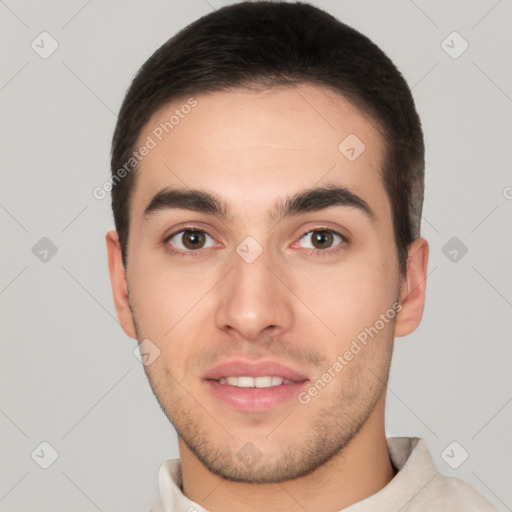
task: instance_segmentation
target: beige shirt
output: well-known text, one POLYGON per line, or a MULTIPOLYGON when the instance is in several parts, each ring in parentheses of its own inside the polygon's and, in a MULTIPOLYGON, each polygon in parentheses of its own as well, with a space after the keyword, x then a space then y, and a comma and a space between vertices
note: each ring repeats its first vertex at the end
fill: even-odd
MULTIPOLYGON (((387 439, 391 460, 398 472, 386 486, 376 493, 344 509, 343 512, 399 512, 423 512, 432 511, 467 512, 471 511, 488 512, 497 510, 465 482, 457 478, 444 476, 438 472, 424 440, 417 438, 396 437, 387 439)), ((179 459, 162 461, 159 471, 160 498, 149 512, 208 512, 207 510, 184 496, 180 489, 182 484, 181 465, 179 459)))

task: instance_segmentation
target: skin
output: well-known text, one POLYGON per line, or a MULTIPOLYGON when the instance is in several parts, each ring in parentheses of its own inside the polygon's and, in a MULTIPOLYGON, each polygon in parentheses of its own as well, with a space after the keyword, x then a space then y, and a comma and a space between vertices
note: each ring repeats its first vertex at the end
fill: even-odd
MULTIPOLYGON (((337 511, 380 491, 396 474, 390 462, 384 428, 385 394, 394 338, 407 335, 419 325, 424 308, 428 245, 422 237, 411 243, 406 275, 400 277, 389 201, 379 174, 384 153, 382 137, 369 118, 339 95, 316 86, 302 85, 256 92, 239 90, 197 96, 198 105, 142 160, 131 202, 127 268, 123 267, 117 233, 111 230, 106 237, 112 288, 118 317, 125 334, 140 341, 150 339, 161 353, 145 370, 157 399, 178 432, 184 494, 209 510, 268 511, 280 510, 337 511), (210 394, 200 377, 215 364, 236 356, 272 359, 303 373, 313 382, 345 352, 359 333, 376 322, 399 297, 403 309, 305 406, 295 399, 263 412, 238 411, 210 394), (376 215, 374 221, 357 208, 339 206, 279 219, 272 216, 276 203, 312 186, 345 186, 367 202, 376 215), (164 187, 207 190, 226 202, 234 217, 222 220, 213 215, 175 208, 143 214, 152 197, 164 187), (187 222, 211 235, 205 248, 171 254, 166 248, 183 250, 181 234, 166 242, 165 237, 182 229, 187 222), (356 134, 367 148, 355 161, 349 161, 337 148, 349 134, 356 134), (339 232, 349 241, 334 239, 332 246, 315 250, 309 231, 329 229, 339 232), (254 262, 248 264, 235 249, 248 236, 252 236, 264 250, 254 262), (258 449, 259 460, 246 465, 236 455, 250 442, 258 449)), ((141 142, 187 100, 174 102, 155 114, 141 134, 141 142)))

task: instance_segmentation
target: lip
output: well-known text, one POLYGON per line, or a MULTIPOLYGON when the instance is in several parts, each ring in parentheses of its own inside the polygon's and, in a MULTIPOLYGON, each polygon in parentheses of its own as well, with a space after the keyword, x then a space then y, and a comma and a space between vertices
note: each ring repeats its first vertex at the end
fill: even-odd
POLYGON ((252 361, 240 359, 226 361, 216 366, 207 372, 202 378, 206 380, 216 380, 231 376, 249 376, 253 377, 268 376, 277 376, 294 381, 303 381, 308 379, 307 376, 277 362, 270 360, 264 360, 252 361))
POLYGON ((250 361, 241 359, 236 359, 219 364, 207 372, 203 377, 203 382, 209 392, 213 397, 238 410, 251 412, 266 411, 271 410, 295 398, 300 391, 308 384, 309 378, 303 374, 277 362, 269 360, 250 361), (279 376, 292 382, 276 386, 265 388, 242 388, 220 383, 219 379, 231 376, 249 376, 253 377, 268 376, 279 376))

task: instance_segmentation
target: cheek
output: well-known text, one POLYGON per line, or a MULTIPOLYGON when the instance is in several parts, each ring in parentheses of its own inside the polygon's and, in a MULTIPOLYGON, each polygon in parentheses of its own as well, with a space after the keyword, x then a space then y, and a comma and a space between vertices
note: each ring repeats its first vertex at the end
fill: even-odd
POLYGON ((195 308, 211 287, 215 276, 215 271, 202 272, 198 265, 190 266, 175 263, 170 256, 162 252, 155 255, 148 254, 144 259, 137 257, 132 259, 129 278, 131 302, 137 316, 138 321, 146 336, 162 337, 171 334, 175 326, 194 315, 195 308))
POLYGON ((367 251, 346 258, 333 265, 325 266, 319 265, 297 268, 292 271, 291 278, 293 283, 292 288, 310 311, 296 317, 297 322, 302 325, 302 329, 313 328, 317 336, 319 332, 314 316, 324 324, 322 332, 334 342, 327 345, 336 346, 336 350, 341 350, 346 342, 358 334, 361 330, 374 324, 394 303, 398 288, 398 278, 391 259, 387 257, 383 260, 378 257, 378 251, 367 251))
POLYGON ((132 258, 130 272, 130 300, 141 340, 148 339, 158 347, 161 356, 155 362, 147 367, 148 374, 152 375, 156 385, 160 382, 167 382, 175 376, 180 380, 180 376, 187 363, 188 359, 195 350, 208 314, 208 302, 205 298, 218 279, 215 272, 210 269, 208 273, 189 270, 183 265, 173 264, 160 256, 151 258, 149 256, 143 261, 132 258), (171 377, 165 372, 172 372, 171 377))

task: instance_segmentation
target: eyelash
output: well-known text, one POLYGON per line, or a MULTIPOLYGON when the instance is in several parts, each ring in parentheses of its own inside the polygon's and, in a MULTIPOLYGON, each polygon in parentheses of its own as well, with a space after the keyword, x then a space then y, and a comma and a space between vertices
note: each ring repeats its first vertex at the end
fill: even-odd
MULTIPOLYGON (((326 232, 339 236, 342 240, 336 247, 329 249, 304 249, 308 254, 312 254, 319 257, 323 257, 337 253, 345 248, 349 243, 348 238, 337 231, 330 228, 319 226, 319 227, 305 231, 299 238, 299 240, 308 234, 319 231, 326 232)), ((180 233, 193 232, 203 233, 213 238, 207 231, 194 227, 185 227, 165 237, 163 243, 167 252, 175 256, 175 254, 186 257, 196 257, 200 255, 202 251, 198 250, 183 251, 175 249, 168 244, 169 240, 180 233)))

